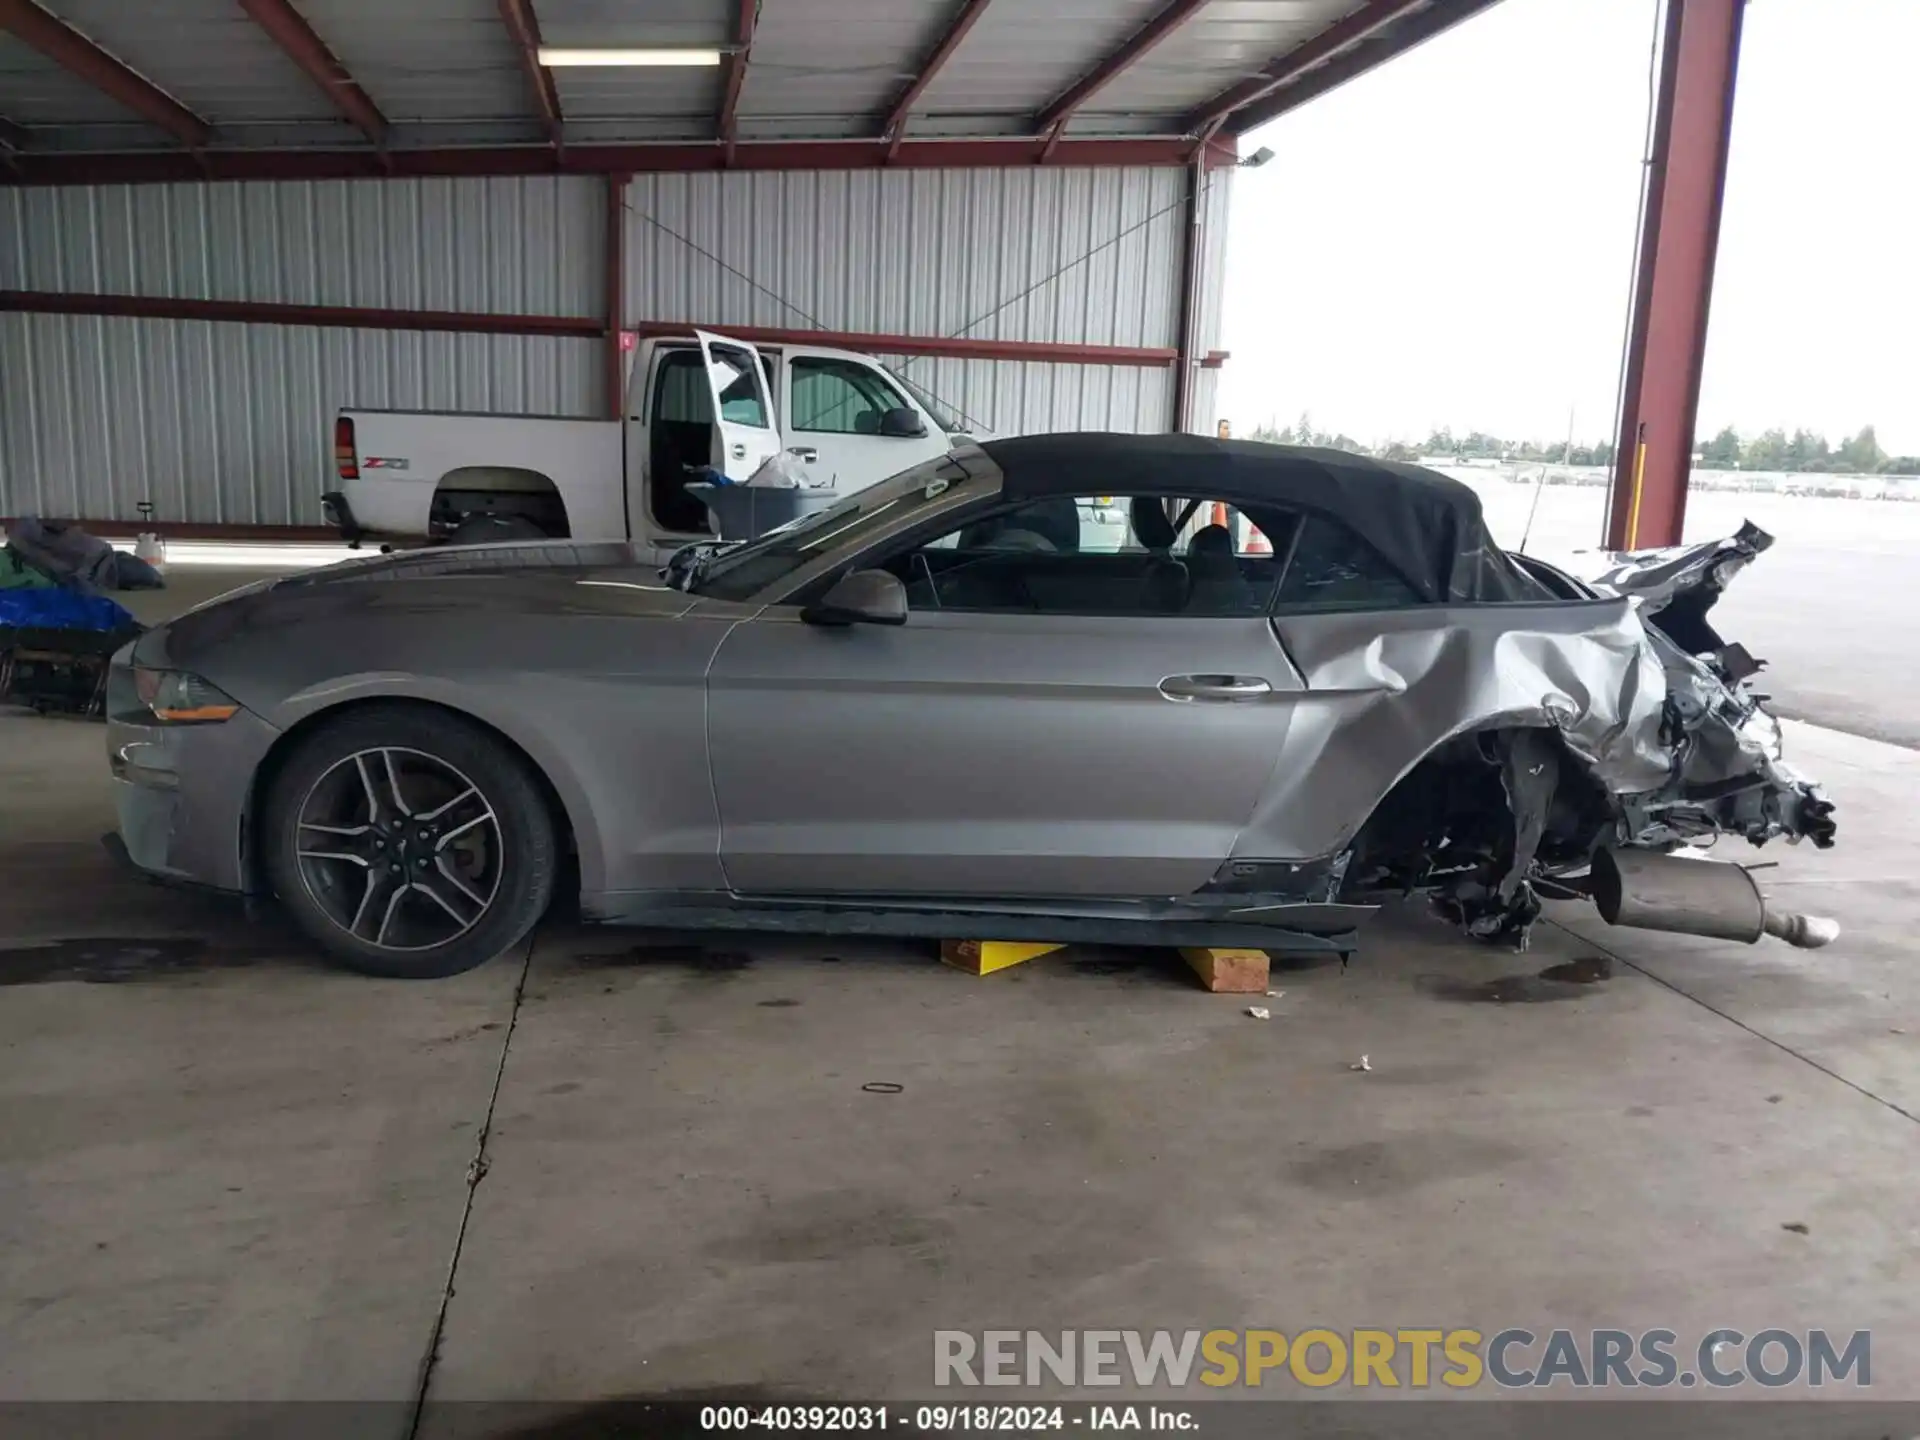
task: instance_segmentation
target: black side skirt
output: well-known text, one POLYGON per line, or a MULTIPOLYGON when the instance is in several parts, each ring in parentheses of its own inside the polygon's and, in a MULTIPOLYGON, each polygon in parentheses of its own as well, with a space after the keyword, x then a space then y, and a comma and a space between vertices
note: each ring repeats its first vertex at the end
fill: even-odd
POLYGON ((582 914, 587 922, 674 930, 933 939, 997 939, 1052 943, 1254 948, 1285 954, 1346 954, 1357 948, 1357 927, 1374 907, 1345 905, 1280 905, 1256 915, 1245 908, 1229 914, 1196 907, 1130 905, 1123 902, 1073 901, 1028 904, 1002 902, 993 908, 919 907, 903 902, 807 897, 773 900, 715 894, 683 895, 650 893, 604 896, 582 914))

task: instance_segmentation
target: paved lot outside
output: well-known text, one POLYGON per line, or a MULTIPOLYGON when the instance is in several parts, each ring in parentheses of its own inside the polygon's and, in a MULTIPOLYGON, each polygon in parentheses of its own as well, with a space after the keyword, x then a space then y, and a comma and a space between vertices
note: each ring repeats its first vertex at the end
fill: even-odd
MULTIPOLYGON (((1920 561, 1920 503, 1702 491, 1689 496, 1685 539, 1690 543, 1731 535, 1749 518, 1773 535, 1777 543, 1734 581, 1712 616, 1721 633, 1770 663, 1762 682, 1783 715, 1920 749, 1920 597, 1912 579, 1920 561)), ((1598 545, 1605 491, 1596 488, 1551 486, 1541 489, 1529 550, 1581 571, 1578 552, 1598 545)), ((1493 533, 1504 546, 1519 546, 1537 487, 1476 479, 1493 533)))

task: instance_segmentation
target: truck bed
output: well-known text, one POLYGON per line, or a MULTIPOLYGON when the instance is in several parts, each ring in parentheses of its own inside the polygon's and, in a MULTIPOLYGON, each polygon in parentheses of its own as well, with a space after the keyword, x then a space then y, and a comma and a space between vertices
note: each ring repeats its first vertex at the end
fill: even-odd
POLYGON ((359 477, 336 482, 356 526, 369 535, 421 540, 431 537, 435 495, 441 491, 548 494, 559 497, 553 513, 563 514, 565 532, 575 538, 625 539, 627 527, 621 421, 570 417, 348 408, 338 412, 350 424, 359 477))

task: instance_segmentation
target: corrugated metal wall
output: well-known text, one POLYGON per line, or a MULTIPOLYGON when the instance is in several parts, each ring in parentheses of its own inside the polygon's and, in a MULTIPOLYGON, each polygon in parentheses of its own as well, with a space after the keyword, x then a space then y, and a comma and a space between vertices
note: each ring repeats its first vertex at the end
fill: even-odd
POLYGON ((333 487, 331 420, 340 405, 587 415, 598 414, 600 347, 586 340, 25 314, 0 314, 0 515, 28 513, 132 520, 142 500, 152 500, 162 520, 211 524, 319 525, 319 494, 333 487))
MULTIPOLYGON (((587 416, 603 413, 599 344, 587 340, 0 313, 0 515, 30 512, 135 520, 138 501, 151 498, 161 519, 195 523, 316 525, 332 469, 330 418, 340 406, 490 410, 587 416)), ((410 309, 597 317, 603 304, 604 184, 594 178, 528 178, 194 184, 0 189, 0 288, 410 309)))
MULTIPOLYGON (((1187 173, 1170 169, 738 173, 640 176, 627 188, 627 318, 1069 343, 1175 347, 1187 173)), ((605 413, 598 341, 0 313, 0 515, 30 512, 132 520, 144 498, 168 521, 314 525, 331 475, 330 416, 343 405, 593 416, 605 413)), ((602 304, 605 183, 594 176, 0 188, 0 288, 198 299, 598 317, 602 304)), ((1172 422, 1172 369, 895 356, 888 360, 984 428, 1003 434, 1081 428, 1162 431, 1172 422)), ((1199 349, 1217 344, 1227 171, 1213 172, 1199 349)), ((1194 428, 1211 429, 1213 372, 1198 372, 1194 428)))
POLYGON ((1149 433, 1171 428, 1171 373, 1170 369, 1019 361, 997 361, 887 355, 884 362, 928 390, 974 426, 1002 435, 1085 429, 1103 429, 1149 433))
MULTIPOLYGON (((1175 347, 1187 174, 1173 169, 1033 169, 640 175, 628 186, 625 281, 627 321, 682 320, 720 327, 732 324, 1061 343, 1175 347)), ((1167 368, 921 358, 892 361, 975 422, 1001 434, 1080 428, 1165 430, 1171 413, 1173 373, 1167 368)))
POLYGON ((583 316, 602 313, 602 183, 589 177, 513 177, 509 178, 301 181, 82 187, 8 187, 0 196, 0 288, 95 292, 261 302, 583 316))

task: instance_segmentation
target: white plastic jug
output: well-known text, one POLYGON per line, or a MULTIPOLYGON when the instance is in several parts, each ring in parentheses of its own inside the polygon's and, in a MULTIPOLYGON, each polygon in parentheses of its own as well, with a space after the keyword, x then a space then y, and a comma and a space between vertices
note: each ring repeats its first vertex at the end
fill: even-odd
POLYGON ((166 544, 156 532, 142 532, 137 535, 134 550, 135 557, 151 566, 158 572, 164 575, 166 568, 166 544))

